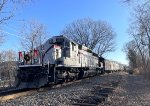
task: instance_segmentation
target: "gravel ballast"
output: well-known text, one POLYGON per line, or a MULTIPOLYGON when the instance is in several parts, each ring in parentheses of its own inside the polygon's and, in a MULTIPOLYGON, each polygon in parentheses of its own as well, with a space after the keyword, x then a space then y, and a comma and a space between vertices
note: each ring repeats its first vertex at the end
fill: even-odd
POLYGON ((148 84, 147 83, 142 77, 143 76, 135 75, 130 75, 124 72, 118 72, 120 73, 115 73, 102 76, 97 76, 86 79, 81 80, 83 81, 78 82, 65 86, 57 88, 46 90, 47 91, 38 92, 35 94, 31 94, 27 96, 23 97, 15 98, 17 99, 7 101, 0 103, 0 106, 47 106, 70 106, 77 102, 73 101, 76 99, 81 99, 81 97, 88 96, 95 96, 94 92, 92 91, 96 89, 94 88, 98 88, 96 90, 100 89, 100 87, 113 87, 113 92, 108 95, 107 101, 104 101, 104 102, 97 105, 113 105, 120 106, 125 105, 123 106, 129 105, 133 105, 137 106, 142 105, 146 105, 150 104, 150 99, 149 101, 150 96, 150 92, 149 94, 150 89, 148 84))

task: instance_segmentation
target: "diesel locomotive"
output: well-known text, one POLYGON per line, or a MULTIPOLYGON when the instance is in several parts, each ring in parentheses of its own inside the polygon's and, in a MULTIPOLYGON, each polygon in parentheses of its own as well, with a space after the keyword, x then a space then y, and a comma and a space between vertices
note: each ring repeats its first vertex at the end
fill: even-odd
POLYGON ((59 36, 55 36, 49 39, 43 44, 36 48, 27 52, 23 51, 19 52, 19 68, 17 71, 17 86, 20 88, 38 88, 48 84, 54 84, 61 83, 74 80, 81 79, 85 77, 94 76, 94 75, 103 74, 105 71, 105 59, 99 56, 91 50, 85 46, 83 45, 78 44, 65 36, 61 35, 59 36))

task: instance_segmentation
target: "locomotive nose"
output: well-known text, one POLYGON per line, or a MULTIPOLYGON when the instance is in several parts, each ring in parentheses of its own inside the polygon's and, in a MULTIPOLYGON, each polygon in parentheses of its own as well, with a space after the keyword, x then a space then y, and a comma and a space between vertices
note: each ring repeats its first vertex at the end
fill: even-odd
POLYGON ((41 57, 38 50, 34 49, 35 50, 32 50, 29 52, 22 51, 24 52, 19 52, 19 63, 22 65, 26 65, 29 64, 27 65, 32 64, 40 64, 41 60, 40 61, 41 58, 39 57, 41 57))
POLYGON ((17 73, 17 81, 18 81, 16 85, 18 86, 16 87, 23 88, 38 88, 47 84, 48 79, 47 68, 43 67, 40 65, 23 65, 23 67, 21 66, 19 66, 19 69, 17 73))

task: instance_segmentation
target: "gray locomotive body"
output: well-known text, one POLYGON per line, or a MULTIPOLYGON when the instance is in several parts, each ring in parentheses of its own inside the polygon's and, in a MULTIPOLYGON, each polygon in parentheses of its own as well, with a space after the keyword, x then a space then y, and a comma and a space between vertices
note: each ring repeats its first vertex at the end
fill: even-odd
POLYGON ((104 58, 99 57, 96 53, 92 52, 90 49, 83 45, 80 45, 71 40, 64 36, 54 36, 46 41, 44 44, 27 53, 23 52, 19 52, 19 61, 20 63, 17 77, 18 81, 17 86, 21 88, 37 88, 45 85, 51 83, 61 83, 67 81, 79 79, 86 77, 104 73, 104 58))

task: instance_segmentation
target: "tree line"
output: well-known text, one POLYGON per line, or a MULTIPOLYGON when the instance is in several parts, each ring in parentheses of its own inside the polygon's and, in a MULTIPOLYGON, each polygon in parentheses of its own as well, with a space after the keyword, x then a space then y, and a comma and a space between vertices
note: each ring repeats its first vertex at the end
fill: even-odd
MULTIPOLYGON (((129 61, 129 68, 133 70, 138 70, 143 73, 144 73, 148 78, 150 74, 149 70, 150 68, 150 0, 122 0, 124 4, 125 3, 130 5, 127 5, 133 9, 131 16, 131 19, 129 27, 128 34, 133 38, 129 42, 125 44, 124 49, 125 52, 129 61)), ((116 34, 113 28, 108 22, 101 20, 94 20, 90 18, 84 18, 82 19, 78 19, 67 25, 66 25, 62 31, 60 31, 60 35, 64 35, 78 43, 84 45, 88 47, 100 56, 103 56, 109 52, 111 52, 115 50, 115 40, 116 34)), ((18 29, 19 33, 20 38, 21 36, 20 43, 22 47, 22 50, 29 51, 27 50, 32 50, 36 47, 44 43, 44 41, 51 37, 51 36, 46 29, 46 26, 37 20, 33 19, 23 23, 21 29, 18 29)), ((5 38, 5 34, 3 31, 3 25, 6 24, 15 17, 15 13, 18 8, 22 5, 27 4, 33 1, 34 0, 0 0, 0 46, 4 46, 3 45, 7 39, 5 38), (9 4, 9 8, 7 8, 8 6, 9 4)), ((3 62, 9 62, 11 63, 7 64, 8 70, 11 70, 9 66, 13 66, 10 61, 16 61, 17 59, 17 51, 9 50, 5 51, 0 51, 0 64, 3 62)), ((0 73, 8 75, 7 72, 3 73, 0 69, 0 73)))
MULTIPOLYGON (((60 33, 60 35, 64 35, 71 39, 79 44, 85 45, 86 46, 92 50, 100 56, 102 56, 107 53, 110 52, 114 51, 115 47, 115 40, 116 34, 111 25, 108 23, 104 21, 99 20, 95 20, 88 18, 82 18, 84 19, 79 19, 74 21, 70 24, 67 25, 60 33)), ((49 39, 50 37, 50 36, 47 31, 45 25, 36 20, 31 20, 27 22, 26 21, 24 25, 23 23, 21 30, 20 28, 19 36, 23 38, 20 39, 20 43, 22 47, 22 51, 23 50, 27 51, 32 50, 36 47, 39 46, 45 42, 45 40, 49 39)), ((1 44, 4 43, 4 41, 1 41, 1 44)), ((5 60, 6 59, 1 60, 1 57, 0 60, 1 61, 5 60)), ((16 53, 11 53, 14 54, 16 53)), ((14 52, 13 50, 12 52, 14 52)), ((2 55, 1 56, 2 58, 2 55)))
MULTIPOLYGON (((90 18, 85 18, 81 19, 78 19, 67 25, 65 27, 59 34, 64 35, 78 43, 84 45, 88 47, 100 56, 103 56, 109 52, 111 52, 115 50, 115 38, 116 34, 112 27, 108 22, 100 20, 94 20, 90 18)), ((128 31, 129 33, 133 38, 132 40, 125 45, 124 49, 126 53, 129 60, 129 64, 132 69, 139 67, 146 68, 149 66, 150 49, 149 28, 149 2, 150 0, 147 0, 141 3, 142 0, 138 1, 139 0, 123 0, 124 3, 130 3, 131 5, 134 4, 134 10, 132 16, 132 22, 129 29, 132 29, 128 31), (140 66, 141 64, 142 62, 142 66, 140 66)), ((47 32, 46 27, 45 25, 36 20, 28 20, 30 21, 24 23, 19 31, 19 35, 23 38, 19 40, 21 45, 22 45, 22 49, 27 50, 25 51, 32 50, 36 47, 42 44, 43 44, 46 39, 50 38, 50 36, 47 32)), ((21 2, 18 0, 1 0, 0 5, 0 13, 2 14, 0 18, 0 26, 7 23, 10 20, 15 16, 15 12, 14 10, 19 7, 15 7, 17 3, 17 5, 21 5, 25 3, 31 2, 33 0, 22 0, 21 2), (6 9, 8 8, 4 8, 11 2, 11 5, 14 5, 12 8, 6 9), (3 14, 4 10, 5 11, 9 11, 10 12, 8 14, 3 14)), ((1 45, 6 42, 4 40, 6 35, 2 32, 0 35, 0 45, 1 45)), ((3 54, 11 51, 1 51, 0 56, 0 61, 7 61, 7 59, 4 59, 3 54)), ((17 55, 16 51, 12 51, 12 55, 17 55)), ((18 56, 13 56, 16 57, 18 56)))
MULTIPOLYGON (((65 27, 61 32, 60 30, 60 35, 64 35, 78 43, 84 45, 88 47, 100 56, 102 56, 107 53, 113 51, 114 51, 115 45, 115 38, 116 34, 112 27, 108 22, 100 20, 94 20, 90 18, 85 18, 81 19, 78 19, 67 25, 65 27)), ((35 47, 39 46, 45 42, 45 40, 49 39, 51 36, 48 32, 45 25, 37 20, 35 19, 31 19, 33 20, 25 21, 22 25, 22 27, 18 30, 20 38, 20 43, 22 47, 22 50, 27 51, 32 50, 32 52, 35 47)), ((7 39, 6 38, 6 34, 3 30, 3 25, 5 25, 9 24, 9 21, 14 19, 13 18, 15 17, 15 13, 18 8, 23 5, 33 1, 34 0, 0 0, 0 15, 1 13, 0 20, 0 48, 4 44, 7 39), (9 6, 9 8, 5 7, 9 6)), ((0 75, 7 76, 9 76, 8 72, 14 68, 13 66, 17 64, 14 62, 17 61, 18 55, 17 51, 10 50, 6 50, 4 51, 0 51, 0 75), (3 68, 2 63, 8 63, 3 68)))
POLYGON ((127 57, 129 61, 129 65, 132 70, 137 70, 141 73, 142 73, 147 77, 149 77, 150 73, 150 39, 150 0, 143 0, 145 1, 139 0, 125 0, 126 3, 130 3, 133 9, 132 13, 131 18, 129 29, 128 32, 130 36, 131 34, 132 39, 124 46, 124 49, 127 55, 127 57))

